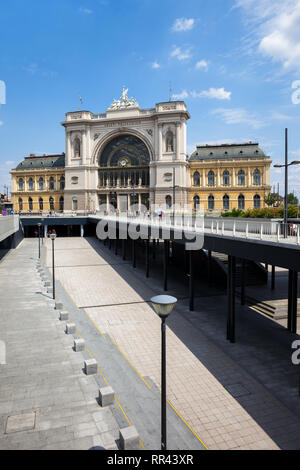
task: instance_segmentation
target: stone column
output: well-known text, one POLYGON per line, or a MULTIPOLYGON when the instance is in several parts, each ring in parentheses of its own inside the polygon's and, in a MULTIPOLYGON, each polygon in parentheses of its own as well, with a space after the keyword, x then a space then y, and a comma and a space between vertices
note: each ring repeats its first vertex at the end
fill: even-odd
POLYGON ((82 134, 82 164, 85 165, 86 163, 86 156, 87 146, 86 131, 83 131, 82 134))
POLYGON ((180 122, 176 122, 176 160, 180 160, 180 140, 181 124, 180 122))
POLYGON ((220 187, 221 185, 221 181, 220 168, 218 168, 217 173, 217 186, 220 187))
POLYGON ((235 168, 233 168, 232 171, 232 185, 234 186, 236 185, 236 181, 235 168))
POLYGON ((108 212, 109 206, 109 195, 107 192, 106 197, 106 209, 108 212))
POLYGON ((248 169, 248 186, 251 186, 251 170, 249 166, 248 169))
POLYGON ((204 168, 203 171, 203 186, 206 187, 207 185, 206 176, 206 172, 204 168))
POLYGON ((67 130, 66 133, 66 163, 65 161, 66 166, 69 166, 71 162, 71 136, 69 132, 67 130))
POLYGON ((163 143, 162 132, 162 125, 160 122, 158 125, 158 159, 161 160, 162 160, 163 143))

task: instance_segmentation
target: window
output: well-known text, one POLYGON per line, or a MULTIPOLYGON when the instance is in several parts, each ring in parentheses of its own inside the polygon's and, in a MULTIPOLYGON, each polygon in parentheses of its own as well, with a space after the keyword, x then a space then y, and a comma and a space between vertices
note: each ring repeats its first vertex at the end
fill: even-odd
POLYGON ((238 201, 238 209, 240 210, 244 210, 245 206, 245 197, 241 194, 240 196, 239 194, 238 201))
POLYGON ((230 183, 230 175, 228 170, 225 170, 223 173, 223 185, 229 185, 230 183))
POLYGON ((50 177, 49 182, 49 188, 50 190, 54 190, 54 178, 52 177, 50 177))
POLYGON ((166 195, 166 207, 170 209, 172 206, 172 198, 169 194, 167 197, 166 195))
POLYGON ((193 185, 196 186, 200 186, 200 175, 198 171, 196 171, 193 176, 193 185))
POLYGON ((54 201, 53 197, 50 197, 49 200, 50 210, 54 210, 54 201))
POLYGON ((197 196, 194 196, 193 201, 193 206, 195 211, 198 211, 199 210, 200 200, 199 196, 195 195, 197 196))
POLYGON ((65 189, 65 177, 63 176, 61 176, 60 181, 60 189, 63 190, 65 189))
POLYGON ((77 197, 73 197, 72 200, 72 207, 73 211, 77 211, 78 209, 78 201, 77 197))
POLYGON ((19 191, 23 191, 24 187, 24 182, 23 178, 20 178, 19 181, 19 191))
POLYGON ((44 208, 43 203, 43 198, 39 198, 39 207, 40 211, 43 211, 43 206, 44 208))
POLYGON ((173 138, 173 133, 170 131, 168 131, 166 135, 166 152, 172 152, 174 151, 173 138))
POLYGON ((253 181, 254 185, 260 185, 261 183, 261 173, 259 169, 255 169, 253 173, 253 181))
POLYGON ((212 195, 211 194, 208 198, 208 209, 210 210, 214 210, 214 196, 212 195))
POLYGON ((64 210, 64 198, 62 195, 59 200, 59 210, 62 211, 64 210))
POLYGON ((44 189, 44 181, 42 177, 40 177, 39 180, 39 189, 42 190, 44 189))
POLYGON ((261 204, 261 199, 259 195, 255 195, 254 198, 254 207, 255 209, 259 209, 261 204))
POLYGON ((29 197, 28 202, 30 212, 31 211, 33 210, 33 201, 31 197, 29 197))
POLYGON ((229 210, 229 197, 228 195, 224 195, 223 200, 223 209, 225 210, 229 210))
POLYGON ((214 186, 215 182, 215 173, 211 170, 210 172, 209 170, 208 177, 208 185, 210 186, 214 186))
POLYGON ((245 185, 245 174, 244 170, 240 170, 238 173, 238 185, 245 185))
POLYGON ((81 154, 81 145, 80 140, 77 136, 74 141, 74 157, 76 158, 80 158, 81 154))
POLYGON ((33 178, 30 177, 29 180, 29 190, 33 190, 33 178))
POLYGON ((19 202, 18 200, 19 204, 19 210, 22 211, 23 209, 23 202, 22 198, 19 198, 19 202))

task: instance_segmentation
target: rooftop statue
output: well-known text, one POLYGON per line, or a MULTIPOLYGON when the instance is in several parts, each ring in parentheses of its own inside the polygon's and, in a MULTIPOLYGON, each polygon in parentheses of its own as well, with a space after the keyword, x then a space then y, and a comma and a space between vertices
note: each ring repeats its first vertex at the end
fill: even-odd
POLYGON ((129 89, 124 86, 123 87, 122 94, 119 100, 114 99, 112 104, 108 110, 116 110, 130 108, 138 108, 139 106, 137 102, 134 98, 128 98, 127 93, 128 95, 128 90, 129 89))

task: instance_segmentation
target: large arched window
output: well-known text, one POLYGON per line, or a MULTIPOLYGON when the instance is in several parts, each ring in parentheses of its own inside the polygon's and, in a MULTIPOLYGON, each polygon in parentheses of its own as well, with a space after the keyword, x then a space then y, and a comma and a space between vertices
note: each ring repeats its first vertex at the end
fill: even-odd
POLYGON ((214 210, 214 196, 212 195, 211 194, 208 198, 208 209, 210 210, 214 210))
POLYGON ((238 185, 245 185, 245 171, 243 170, 239 170, 238 175, 238 185))
POLYGON ((19 210, 22 211, 23 209, 23 202, 22 198, 19 198, 18 202, 19 204, 19 210))
POLYGON ((54 177, 51 176, 49 180, 49 188, 50 190, 54 190, 54 177))
POLYGON ((39 179, 39 190, 43 190, 44 188, 44 180, 41 176, 39 179))
POLYGON ((238 209, 243 210, 244 210, 245 206, 245 199, 244 195, 240 194, 238 198, 238 209))
POLYGON ((229 185, 230 183, 230 174, 228 170, 225 170, 223 173, 223 185, 229 185))
POLYGON ((49 201, 50 210, 54 210, 54 200, 52 196, 51 198, 50 196, 49 201))
POLYGON ((19 191, 23 191, 24 187, 24 182, 23 178, 20 178, 18 182, 19 187, 19 191))
POLYGON ((196 171, 193 176, 193 185, 196 186, 200 186, 200 175, 198 171, 196 171))
POLYGON ((208 172, 208 185, 210 186, 214 186, 215 184, 215 174, 212 170, 208 172))
POLYGON ((39 198, 39 207, 40 211, 43 211, 44 206, 43 202, 43 198, 39 198))
POLYGON ((193 206, 195 211, 198 211, 199 210, 200 200, 199 196, 197 194, 195 197, 194 195, 193 202, 193 206))
POLYGON ((223 198, 223 209, 225 210, 229 210, 229 197, 228 195, 224 195, 223 198))
POLYGON ((60 190, 64 190, 65 188, 65 177, 63 176, 61 176, 60 181, 60 190))
POLYGON ((261 205, 261 199, 259 195, 255 195, 253 199, 254 201, 254 207, 255 209, 259 209, 261 205))
POLYGON ((260 185, 261 183, 261 173, 259 169, 255 169, 253 173, 253 181, 254 185, 260 185))
POLYGON ((33 190, 33 179, 31 176, 28 181, 29 189, 29 190, 33 190))
POLYGON ((80 158, 81 154, 81 143, 79 138, 77 136, 74 140, 74 157, 76 158, 80 158))
POLYGON ((165 199, 166 203, 166 208, 170 209, 172 206, 172 197, 169 195, 167 195, 165 199))
POLYGON ((60 211, 64 211, 64 198, 62 195, 59 200, 59 209, 60 211))
POLYGON ((28 206, 30 211, 34 210, 33 209, 33 201, 31 197, 29 197, 28 202, 28 206))
POLYGON ((174 150, 174 146, 173 139, 174 141, 173 134, 171 131, 168 131, 166 134, 166 139, 165 137, 166 143, 166 152, 173 152, 174 150))
POLYGON ((73 197, 72 200, 72 209, 73 211, 77 211, 78 209, 78 201, 77 197, 73 197))

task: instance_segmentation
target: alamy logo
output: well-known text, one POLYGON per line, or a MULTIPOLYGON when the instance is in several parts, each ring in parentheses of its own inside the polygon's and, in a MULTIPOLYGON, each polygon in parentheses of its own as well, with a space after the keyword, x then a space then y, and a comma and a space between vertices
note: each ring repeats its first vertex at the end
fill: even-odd
POLYGON ((292 103, 296 105, 300 104, 300 80, 297 80, 292 83, 292 89, 296 89, 295 90, 292 95, 292 103))
POLYGON ((296 350, 292 355, 292 363, 295 365, 299 365, 300 363, 300 340, 295 340, 292 344, 292 349, 296 349, 296 350))
POLYGON ((0 105, 2 104, 6 104, 6 87, 5 82, 0 80, 0 105))
POLYGON ((6 363, 6 346, 5 342, 0 340, 0 365, 5 365, 6 363))

